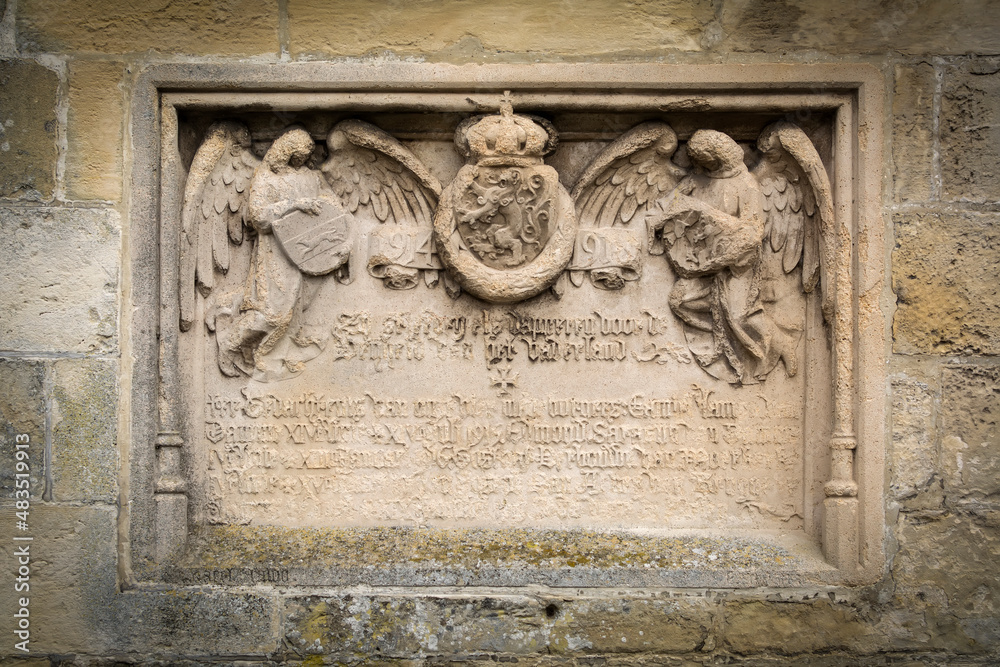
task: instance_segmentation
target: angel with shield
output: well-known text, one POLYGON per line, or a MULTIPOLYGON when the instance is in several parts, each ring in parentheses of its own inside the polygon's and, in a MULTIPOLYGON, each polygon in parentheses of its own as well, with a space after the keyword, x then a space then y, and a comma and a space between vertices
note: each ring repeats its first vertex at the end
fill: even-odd
POLYGON ((346 283, 355 217, 370 211, 383 221, 392 215, 399 223, 414 217, 413 208, 421 212, 429 233, 430 211, 441 188, 403 145, 373 125, 348 119, 333 127, 327 138, 329 157, 319 170, 306 166, 316 147, 309 133, 301 127, 290 127, 275 139, 261 161, 252 154, 249 130, 240 123, 225 120, 212 126, 196 154, 187 180, 182 214, 180 326, 187 331, 195 319, 195 302, 198 294, 213 300, 206 315, 206 326, 216 334, 220 370, 227 376, 247 375, 262 381, 284 379, 302 370, 304 363, 321 352, 329 335, 324 327, 310 325, 304 316, 321 284, 320 277, 332 274, 346 283), (228 273, 230 246, 241 245, 247 232, 253 241, 249 269, 241 290, 217 298, 213 294, 218 275, 228 273))

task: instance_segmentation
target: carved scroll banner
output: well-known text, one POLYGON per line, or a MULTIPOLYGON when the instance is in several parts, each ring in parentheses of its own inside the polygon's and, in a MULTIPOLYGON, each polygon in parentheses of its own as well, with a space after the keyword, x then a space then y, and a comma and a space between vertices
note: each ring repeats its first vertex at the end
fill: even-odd
POLYGON ((436 271, 443 268, 433 248, 432 229, 413 226, 409 227, 380 227, 373 231, 369 239, 369 259, 367 265, 368 271, 373 277, 384 280, 386 286, 392 289, 411 289, 418 284, 419 271, 436 271))
MULTIPOLYGON (((590 272, 595 286, 605 289, 621 289, 625 282, 637 281, 641 275, 643 243, 643 236, 635 230, 620 228, 581 229, 577 235, 573 258, 568 269, 572 280, 577 273, 590 272)), ((579 286, 579 279, 574 279, 574 284, 579 286)))

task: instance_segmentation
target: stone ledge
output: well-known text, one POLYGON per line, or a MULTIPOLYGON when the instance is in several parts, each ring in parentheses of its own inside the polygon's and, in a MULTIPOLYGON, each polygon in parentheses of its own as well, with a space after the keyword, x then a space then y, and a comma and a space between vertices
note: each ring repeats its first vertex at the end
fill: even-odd
POLYGON ((795 586, 831 583, 838 578, 836 570, 823 561, 816 546, 802 537, 754 534, 740 536, 612 532, 536 530, 449 530, 394 528, 360 529, 300 529, 239 526, 202 527, 193 532, 187 554, 164 569, 162 580, 172 584, 335 586, 528 586, 718 587, 795 586))

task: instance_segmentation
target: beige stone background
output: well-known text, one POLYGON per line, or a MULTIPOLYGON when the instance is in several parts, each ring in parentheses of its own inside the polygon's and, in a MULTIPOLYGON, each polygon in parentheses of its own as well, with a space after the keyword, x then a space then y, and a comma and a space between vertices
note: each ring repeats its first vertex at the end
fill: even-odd
POLYGON ((0 425, 3 429, 0 555, 0 665, 115 665, 154 660, 168 664, 474 664, 498 662, 551 665, 1000 665, 1000 286, 1000 5, 989 0, 822 1, 818 0, 632 0, 408 0, 0 0, 0 425), (880 68, 888 86, 883 214, 890 238, 893 320, 886 511, 888 563, 881 582, 861 589, 545 591, 497 592, 459 589, 447 594, 361 590, 302 593, 269 588, 118 591, 117 525, 121 493, 118 479, 129 445, 122 398, 131 379, 120 371, 127 346, 129 105, 134 80, 148 64, 170 62, 270 62, 359 59, 443 62, 866 62, 880 68), (11 449, 14 433, 29 433, 34 479, 30 658, 14 650, 11 449))

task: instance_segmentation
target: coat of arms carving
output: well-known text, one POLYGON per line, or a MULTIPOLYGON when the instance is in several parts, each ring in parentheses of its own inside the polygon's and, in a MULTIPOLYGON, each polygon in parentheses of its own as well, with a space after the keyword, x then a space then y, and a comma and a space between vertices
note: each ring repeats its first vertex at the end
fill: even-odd
POLYGON ((570 263, 577 227, 572 201, 553 167, 543 164, 543 157, 554 150, 557 140, 555 129, 546 121, 513 114, 512 105, 505 99, 499 115, 473 119, 460 125, 456 133, 456 145, 470 160, 444 192, 435 219, 435 238, 442 260, 465 290, 484 300, 503 303, 520 301, 536 295, 550 287, 570 263))

